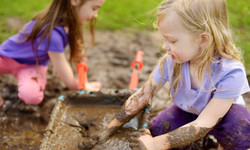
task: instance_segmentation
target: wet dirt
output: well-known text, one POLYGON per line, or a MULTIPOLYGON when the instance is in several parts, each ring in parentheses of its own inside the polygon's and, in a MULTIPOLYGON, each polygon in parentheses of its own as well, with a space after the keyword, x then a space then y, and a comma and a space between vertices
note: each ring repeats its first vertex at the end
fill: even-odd
MULTIPOLYGON (((86 95, 82 95, 78 93, 67 93, 71 95, 60 96, 51 114, 50 122, 45 130, 44 138, 41 141, 40 150, 57 149, 66 149, 64 150, 73 149, 78 149, 81 144, 81 149, 88 150, 132 150, 137 149, 144 150, 141 144, 136 139, 141 135, 145 133, 142 128, 144 117, 143 113, 139 113, 138 115, 133 118, 121 128, 110 138, 106 142, 102 143, 93 144, 91 143, 96 143, 92 136, 97 132, 102 130, 107 126, 109 122, 121 109, 122 104, 128 95, 126 94, 121 95, 121 93, 114 95, 104 95, 92 93, 87 95, 88 97, 85 102, 86 95), (91 100, 95 101, 95 103, 91 103, 91 100), (101 97, 107 97, 104 99, 101 97), (111 98, 116 97, 113 99, 111 98)), ((200 147, 205 148, 214 148, 218 145, 208 137, 201 139, 198 143, 189 146, 189 148, 196 149, 200 146, 200 147)))
MULTIPOLYGON (((159 33, 155 31, 136 31, 96 31, 96 45, 92 50, 88 43, 89 39, 85 37, 86 43, 88 60, 87 64, 89 68, 88 73, 88 77, 89 81, 99 81, 103 84, 103 89, 127 89, 129 86, 130 77, 132 70, 130 67, 130 63, 134 60, 136 52, 139 50, 144 50, 143 68, 139 73, 139 88, 145 83, 148 78, 158 59, 162 53, 159 49, 161 45, 161 37, 159 33)), ((17 97, 16 79, 10 75, 0 75, 0 95, 4 98, 5 103, 0 109, 0 149, 6 149, 10 150, 15 149, 40 149, 41 141, 44 137, 45 133, 50 131, 45 131, 50 119, 49 117, 56 102, 58 97, 64 93, 69 91, 62 83, 50 65, 48 73, 47 82, 44 101, 40 104, 35 106, 30 105, 26 105, 21 101, 17 97)), ((74 146, 77 140, 89 135, 90 131, 101 129, 107 124, 118 110, 117 108, 95 107, 85 106, 84 109, 80 109, 76 108, 77 112, 69 111, 69 114, 76 115, 82 124, 86 124, 86 128, 73 127, 65 123, 59 128, 60 132, 66 132, 75 133, 74 136, 65 135, 60 138, 66 142, 72 142, 74 146), (87 132, 83 134, 79 130, 87 132), (85 118, 86 114, 91 117, 85 118), (78 115, 80 115, 80 120, 78 115)), ((172 103, 168 95, 167 86, 165 86, 153 100, 151 118, 156 115, 160 111, 172 103)), ((189 150, 193 149, 213 149, 217 146, 216 141, 213 137, 207 136, 207 137, 181 149, 189 150)), ((127 135, 129 129, 124 129, 124 132, 118 132, 117 136, 120 135, 121 137, 119 141, 113 141, 113 145, 120 144, 126 150, 129 144, 122 137, 127 135)), ((250 92, 244 95, 247 106, 250 111, 250 92)), ((63 146, 55 142, 54 141, 52 146, 63 146)), ((72 119, 70 122, 73 123, 72 119)))
MULTIPOLYGON (((65 108, 65 112, 61 116, 56 118, 56 122, 53 123, 55 127, 52 131, 53 133, 48 136, 49 139, 42 142, 40 149, 66 149, 64 150, 73 149, 78 149, 78 145, 82 142, 87 139, 88 140, 90 135, 97 131, 99 131, 105 128, 110 120, 111 120, 120 109, 120 107, 100 106, 84 106, 80 107, 69 107, 65 108)), ((94 146, 93 149, 98 149, 98 148, 110 150, 111 149, 130 149, 128 140, 130 133, 134 128, 122 128, 119 133, 113 136, 104 144, 94 146)), ((51 132, 50 130, 45 132, 51 132)))

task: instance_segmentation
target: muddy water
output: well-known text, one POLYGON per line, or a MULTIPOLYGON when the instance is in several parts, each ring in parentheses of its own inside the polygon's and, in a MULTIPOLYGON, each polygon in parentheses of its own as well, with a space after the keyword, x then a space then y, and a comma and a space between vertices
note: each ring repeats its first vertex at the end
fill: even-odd
MULTIPOLYGON (((68 106, 64 100, 58 101, 52 113, 50 123, 45 131, 45 135, 41 142, 40 150, 55 149, 60 149, 64 150, 73 149, 78 149, 79 144, 84 141, 89 140, 90 136, 103 129, 107 126, 110 121, 121 108, 120 106, 108 105, 104 106, 94 105, 68 106)), ((138 136, 142 133, 138 131, 138 127, 140 123, 140 115, 138 115, 125 125, 107 141, 105 143, 96 145, 90 149, 93 150, 130 150, 138 148, 139 143, 130 140, 133 138, 131 137, 138 136), (135 144, 133 146, 130 144, 135 144)), ((174 150, 204 150, 202 149, 214 150, 217 146, 216 142, 212 140, 210 136, 206 136, 200 140, 191 144, 187 147, 179 148, 174 150)))
MULTIPOLYGON (((115 93, 104 94, 98 93, 89 93, 89 95, 83 95, 76 93, 71 94, 66 97, 66 101, 62 100, 55 100, 56 104, 53 110, 50 114, 49 124, 42 118, 48 108, 43 106, 54 104, 52 103, 46 103, 41 106, 37 106, 35 110, 33 106, 11 103, 10 101, 6 101, 5 105, 0 110, 0 150, 18 150, 55 149, 78 149, 78 144, 87 139, 94 133, 101 130, 106 127, 109 122, 120 109, 123 102, 131 93, 125 93, 122 89, 120 94, 119 91, 114 91, 115 93), (86 104, 80 104, 83 97, 86 104)), ((135 147, 130 147, 131 136, 132 137, 141 133, 136 130, 138 128, 140 117, 138 116, 128 123, 120 130, 111 137, 106 143, 97 145, 92 150, 100 150, 98 149, 107 150, 128 150, 135 149, 135 147)), ((215 142, 214 143, 209 136, 197 142, 193 143, 187 147, 176 149, 177 150, 198 150, 207 149, 211 150, 217 146, 215 142)))
MULTIPOLYGON (((58 116, 52 120, 51 128, 45 132, 50 132, 42 143, 40 149, 66 149, 64 150, 73 149, 78 149, 78 145, 85 139, 97 131, 99 131, 105 128, 113 117, 114 117, 116 113, 120 111, 120 107, 108 106, 89 106, 71 107, 67 107, 61 106, 62 109, 64 109, 64 112, 58 112, 53 116, 58 116)), ((123 127, 118 133, 111 137, 108 141, 101 145, 97 145, 91 149, 96 150, 100 149, 107 150, 113 150, 111 149, 118 150, 116 149, 123 150, 130 150, 129 144, 130 134, 137 131, 134 130, 138 127, 138 122, 135 118, 130 122, 123 127)))
POLYGON ((32 149, 32 150, 39 149, 40 141, 43 135, 43 128, 44 130, 47 124, 40 120, 40 118, 29 113, 20 112, 15 110, 16 111, 8 112, 0 112, 0 149, 3 150, 19 150, 23 149, 27 150, 32 149))

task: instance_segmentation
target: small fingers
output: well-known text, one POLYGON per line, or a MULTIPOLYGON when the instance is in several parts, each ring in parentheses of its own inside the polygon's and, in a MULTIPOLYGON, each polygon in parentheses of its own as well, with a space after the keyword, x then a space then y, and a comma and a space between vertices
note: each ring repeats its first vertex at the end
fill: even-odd
POLYGON ((144 131, 146 135, 147 134, 151 135, 151 133, 149 129, 145 129, 144 131))
POLYGON ((150 130, 148 129, 141 128, 140 130, 139 128, 140 135, 147 135, 145 134, 152 136, 150 130))
POLYGON ((137 139, 138 138, 142 135, 141 132, 133 132, 132 134, 131 132, 131 136, 130 134, 131 138, 136 138, 137 139))
POLYGON ((97 140, 95 140, 88 138, 84 138, 83 142, 81 142, 78 146, 79 149, 84 150, 91 149, 97 142, 97 140))
POLYGON ((132 140, 129 144, 129 147, 134 150, 146 150, 146 148, 143 143, 141 143, 138 139, 133 141, 132 140))
POLYGON ((140 130, 136 132, 132 132, 131 134, 131 138, 129 140, 129 145, 131 149, 136 150, 146 150, 145 146, 144 145, 140 140, 139 142, 139 137, 140 137, 146 134, 150 134, 147 130, 147 133, 145 129, 140 129, 140 130))

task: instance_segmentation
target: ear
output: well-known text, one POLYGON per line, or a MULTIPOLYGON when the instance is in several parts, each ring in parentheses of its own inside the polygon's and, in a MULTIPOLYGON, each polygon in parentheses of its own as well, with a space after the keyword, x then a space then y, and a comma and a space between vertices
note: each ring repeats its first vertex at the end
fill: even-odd
POLYGON ((202 33, 201 33, 199 37, 200 37, 200 41, 198 42, 200 42, 200 46, 203 48, 207 47, 209 43, 210 37, 208 33, 204 32, 202 33))
POLYGON ((78 6, 80 2, 80 0, 71 0, 71 5, 74 6, 78 6))

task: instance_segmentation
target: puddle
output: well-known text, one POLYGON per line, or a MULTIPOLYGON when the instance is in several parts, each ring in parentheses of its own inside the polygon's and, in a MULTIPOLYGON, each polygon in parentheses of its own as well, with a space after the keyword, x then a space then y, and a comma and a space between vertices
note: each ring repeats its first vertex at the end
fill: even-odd
MULTIPOLYGON (((52 112, 50 121, 45 131, 44 137, 41 143, 40 149, 78 149, 78 145, 85 139, 92 135, 96 132, 101 130, 105 128, 115 115, 115 114, 119 112, 123 103, 127 98, 127 97, 132 94, 124 92, 120 93, 116 91, 117 92, 113 92, 112 91, 113 95, 100 93, 89 93, 89 95, 73 94, 72 93, 64 97, 59 98, 52 112)), ((137 117, 136 117, 122 127, 118 133, 111 137, 108 141, 103 144, 94 146, 93 150, 98 149, 109 150, 113 149, 126 150, 130 150, 129 143, 130 138, 132 133, 137 131, 139 124, 137 117)))
POLYGON ((45 128, 47 124, 40 119, 41 118, 33 115, 30 115, 30 113, 26 113, 18 111, 15 110, 15 111, 3 113, 4 112, 0 112, 0 149, 3 150, 12 150, 23 149, 27 150, 31 149, 34 150, 39 149, 40 141, 42 139, 43 135, 43 131, 45 128))
MULTIPOLYGON (((41 141, 40 150, 54 149, 60 149, 64 150, 73 149, 78 149, 78 145, 83 141, 90 138, 90 136, 99 131, 105 128, 112 119, 120 110, 123 103, 131 93, 121 92, 116 92, 112 94, 94 93, 90 93, 86 95, 82 95, 82 93, 70 93, 65 96, 60 96, 51 114, 50 121, 45 131, 44 137, 41 141)), ((96 145, 90 150, 131 150, 135 148, 130 146, 131 137, 135 135, 140 135, 140 132, 138 131, 138 127, 141 126, 140 119, 140 113, 130 121, 131 122, 126 123, 122 128, 103 144, 96 145)), ((206 137, 198 141, 191 144, 187 147, 179 148, 175 150, 201 150, 205 149, 212 150, 217 146, 216 142, 212 140, 211 136, 206 136, 206 137)))
MULTIPOLYGON (((55 119, 53 125, 56 127, 51 130, 47 130, 47 135, 41 145, 40 149, 66 149, 64 150, 73 149, 77 149, 79 144, 85 139, 83 138, 87 138, 95 132, 105 128, 109 122, 115 115, 120 109, 119 107, 91 106, 82 106, 80 107, 70 107, 66 108, 66 110, 59 119, 55 119)), ((132 128, 122 128, 118 134, 116 134, 105 143, 97 146, 92 149, 99 149, 96 147, 109 150, 113 149, 128 150, 130 149, 128 140, 130 137, 129 133, 135 130, 132 128)))
MULTIPOLYGON (((96 93, 84 93, 80 92, 74 93, 76 92, 65 93, 66 96, 61 96, 53 102, 52 100, 38 106, 37 107, 11 101, 6 101, 4 106, 0 108, 0 150, 24 150, 65 149, 65 150, 72 149, 78 149, 78 144, 80 143, 94 133, 106 127, 110 121, 120 109, 125 100, 131 95, 131 91, 118 90, 120 91, 104 91, 96 93), (50 118, 47 118, 45 114, 50 114, 50 118), (53 108, 52 113, 47 109, 53 108), (45 121, 49 119, 49 123, 45 121)), ((91 150, 131 150, 130 143, 131 136, 135 134, 139 134, 141 133, 137 130, 140 123, 139 115, 125 125, 107 141, 103 144, 94 146, 91 150)), ((218 145, 211 137, 207 136, 201 140, 197 141, 186 147, 175 149, 176 150, 201 150, 205 149, 212 150, 218 145)))

